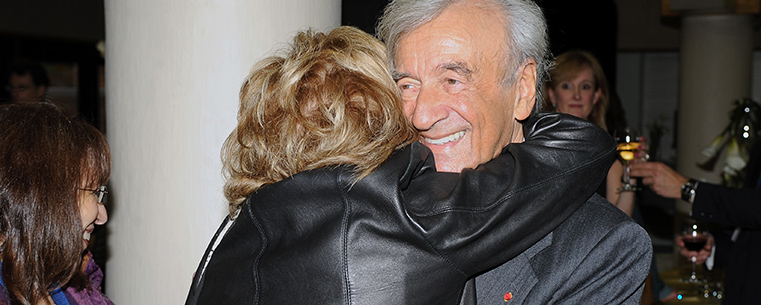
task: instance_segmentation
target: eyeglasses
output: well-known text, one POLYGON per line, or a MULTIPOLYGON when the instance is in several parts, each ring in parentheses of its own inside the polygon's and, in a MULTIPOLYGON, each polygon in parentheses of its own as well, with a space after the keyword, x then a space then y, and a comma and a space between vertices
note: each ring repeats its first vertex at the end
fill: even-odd
POLYGON ((90 189, 80 188, 80 190, 89 191, 93 193, 93 195, 97 196, 98 200, 98 203, 105 205, 107 197, 106 196, 108 193, 107 187, 104 185, 105 186, 101 186, 96 189, 90 189))

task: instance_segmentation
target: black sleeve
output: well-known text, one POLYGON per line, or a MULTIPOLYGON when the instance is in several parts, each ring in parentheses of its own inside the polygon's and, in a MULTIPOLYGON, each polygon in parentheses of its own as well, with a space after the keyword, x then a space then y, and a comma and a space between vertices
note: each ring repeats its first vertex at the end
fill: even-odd
POLYGON ((403 193, 411 221, 415 222, 433 247, 463 270, 479 273, 486 266, 495 266, 521 253, 554 229, 590 197, 607 173, 614 159, 615 144, 606 132, 592 124, 569 115, 552 113, 534 115, 524 122, 525 142, 508 145, 498 157, 474 170, 467 169, 459 174, 438 173, 429 168, 418 173, 403 193))
POLYGON ((704 221, 739 227, 754 229, 761 229, 761 189, 743 188, 744 189, 732 188, 708 183, 700 182, 696 190, 696 194, 692 209, 693 218, 699 221, 704 221))

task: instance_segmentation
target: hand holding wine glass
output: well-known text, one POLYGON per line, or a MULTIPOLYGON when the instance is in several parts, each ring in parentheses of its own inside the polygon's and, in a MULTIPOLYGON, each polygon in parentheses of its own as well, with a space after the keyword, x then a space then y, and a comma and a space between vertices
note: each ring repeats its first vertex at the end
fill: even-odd
POLYGON ((704 263, 710 255, 715 242, 713 236, 709 234, 707 243, 703 248, 698 251, 693 251, 688 249, 683 241, 684 237, 681 235, 676 237, 675 243, 680 249, 680 255, 690 260, 693 256, 696 257, 696 265, 700 265, 704 263))
POLYGON ((682 232, 681 241, 686 249, 690 252, 695 253, 694 256, 690 257, 692 267, 692 271, 690 277, 682 280, 682 281, 690 283, 701 283, 706 281, 697 277, 696 272, 697 253, 706 247, 710 235, 703 225, 698 224, 694 222, 688 222, 684 224, 682 232))

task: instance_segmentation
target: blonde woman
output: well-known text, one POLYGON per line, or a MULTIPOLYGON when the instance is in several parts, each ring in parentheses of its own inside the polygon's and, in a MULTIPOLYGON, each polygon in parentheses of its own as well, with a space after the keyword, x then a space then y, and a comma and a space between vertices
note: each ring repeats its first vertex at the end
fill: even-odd
MULTIPOLYGON (((607 81, 601 66, 594 56, 587 52, 576 50, 563 53, 556 58, 556 63, 550 72, 550 80, 546 87, 546 101, 548 108, 561 113, 571 114, 575 116, 589 121, 606 130, 605 115, 608 107, 610 94, 607 81)), ((609 170, 604 187, 600 193, 628 215, 633 216, 635 195, 633 191, 619 191, 622 185, 623 165, 620 161, 616 160, 609 170)))
MULTIPOLYGON (((584 51, 575 50, 563 53, 556 58, 556 64, 550 72, 550 81, 545 88, 546 92, 546 108, 552 109, 557 112, 566 113, 590 121, 602 128, 607 130, 605 115, 608 109, 610 93, 607 80, 600 64, 592 54, 584 51)), ((634 216, 635 191, 619 191, 622 185, 623 165, 620 161, 616 160, 610 168, 604 184, 600 186, 598 192, 624 212, 631 217, 634 216)), ((654 285, 656 301, 665 301, 677 298, 678 293, 664 284, 657 275, 653 277, 654 285)), ((651 272, 658 272, 652 261, 651 272)), ((635 183, 634 178, 630 182, 635 183)))

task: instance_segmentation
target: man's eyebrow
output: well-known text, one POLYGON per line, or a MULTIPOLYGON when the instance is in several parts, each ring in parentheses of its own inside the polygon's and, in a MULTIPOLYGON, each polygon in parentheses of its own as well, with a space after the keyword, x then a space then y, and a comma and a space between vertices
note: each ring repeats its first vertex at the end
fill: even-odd
POLYGON ((401 80, 402 78, 411 77, 411 74, 407 73, 398 72, 397 70, 393 70, 392 72, 391 70, 392 77, 395 82, 401 80))
POLYGON ((467 80, 471 80, 471 78, 474 72, 471 68, 469 68, 467 63, 463 62, 449 62, 447 63, 443 63, 436 68, 441 71, 448 70, 453 71, 458 74, 464 76, 467 80))

